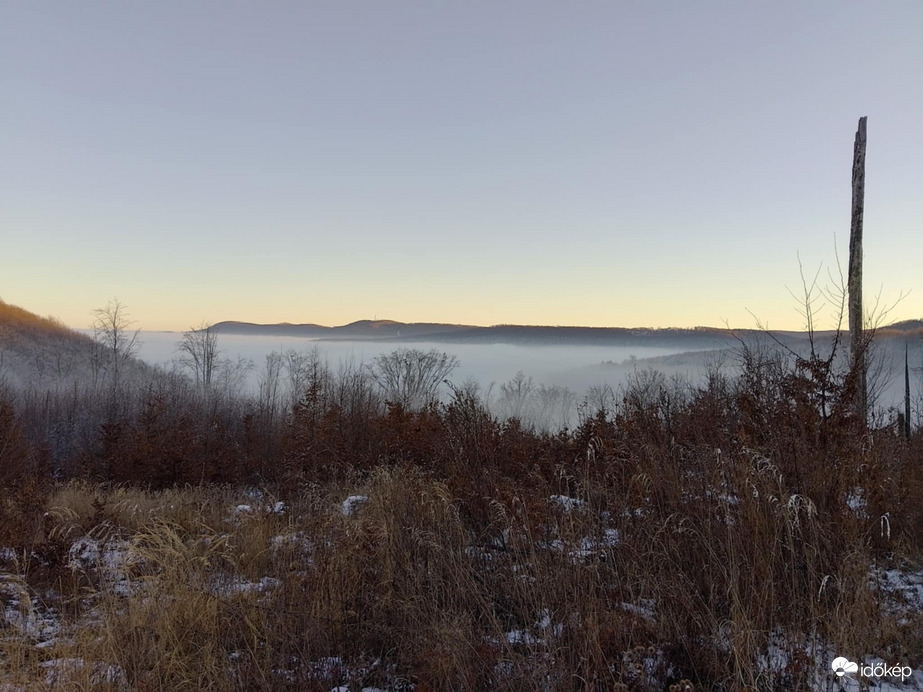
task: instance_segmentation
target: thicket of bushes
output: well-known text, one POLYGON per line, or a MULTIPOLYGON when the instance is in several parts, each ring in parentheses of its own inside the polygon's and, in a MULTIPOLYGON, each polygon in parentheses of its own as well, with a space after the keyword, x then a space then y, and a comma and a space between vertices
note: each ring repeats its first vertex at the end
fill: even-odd
MULTIPOLYGON (((125 518, 110 499, 119 493, 168 492, 187 486, 256 485, 291 503, 290 516, 234 529, 222 560, 196 562, 187 554, 181 576, 169 571, 166 558, 150 558, 145 569, 177 604, 201 597, 182 583, 203 584, 217 574, 276 577, 281 585, 261 601, 230 605, 190 602, 210 615, 188 637, 213 637, 207 657, 190 649, 191 641, 174 642, 175 665, 141 655, 160 625, 115 642, 112 633, 133 626, 110 600, 110 638, 91 655, 121 665, 134 685, 157 690, 229 685, 255 690, 285 687, 265 671, 336 655, 359 666, 363 661, 426 689, 616 689, 648 689, 686 677, 705 690, 809 686, 828 647, 921 665, 923 614, 887 619, 871 576, 877 567, 899 567, 920 559, 923 542, 923 437, 918 430, 908 441, 895 426, 869 430, 853 411, 851 375, 826 372, 815 363, 744 349, 739 375, 712 372, 701 384, 671 381, 644 371, 627 384, 616 407, 584 412, 576 428, 547 433, 492 415, 473 387, 457 387, 448 401, 411 410, 386 400, 363 369, 314 367, 292 406, 205 394, 172 375, 134 392, 68 393, 44 396, 6 394, 0 405, 0 482, 4 487, 2 542, 27 554, 53 555, 61 527, 46 516, 52 474, 90 479, 98 485, 81 486, 99 505, 72 512, 70 524, 139 536, 144 547, 172 532, 180 556, 196 537, 228 534, 224 519, 203 512, 185 527, 125 518), (269 550, 273 531, 307 535, 314 547, 311 559, 269 550), (372 498, 357 518, 339 516, 333 503, 360 489, 372 498), (760 662, 772 645, 786 654, 777 670, 760 662), (228 673, 227 656, 244 651, 243 662, 228 673), (509 631, 533 631, 535 639, 508 637, 509 631), (570 505, 549 500, 555 495, 574 499, 570 505)), ((295 665, 291 689, 329 689, 330 677, 319 681, 295 665)), ((56 573, 35 563, 36 574, 48 581, 56 573)), ((209 491, 186 489, 189 499, 209 491)), ((169 607, 158 617, 180 617, 169 607)))

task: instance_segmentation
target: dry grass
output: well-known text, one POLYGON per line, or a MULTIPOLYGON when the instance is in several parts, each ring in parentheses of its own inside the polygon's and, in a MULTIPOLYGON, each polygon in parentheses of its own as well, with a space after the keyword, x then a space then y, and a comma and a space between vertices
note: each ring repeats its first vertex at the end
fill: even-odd
POLYGON ((36 648, 43 635, 4 636, 0 648, 8 682, 34 689, 82 689, 329 689, 338 684, 393 686, 403 679, 420 690, 483 689, 658 689, 688 677, 703 689, 774 689, 807 679, 819 648, 835 645, 850 651, 920 641, 919 617, 908 623, 883 614, 868 578, 875 558, 859 544, 829 559, 823 519, 803 497, 782 494, 774 474, 757 468, 722 486, 730 496, 667 498, 658 482, 638 479, 648 497, 660 494, 659 503, 632 507, 625 497, 595 504, 526 493, 507 502, 494 498, 491 531, 478 535, 462 520, 459 498, 430 474, 408 466, 377 469, 358 490, 370 498, 352 517, 339 506, 347 490, 306 490, 278 513, 271 498, 256 499, 219 487, 154 492, 73 483, 60 487, 49 500, 49 536, 69 547, 56 572, 19 564, 27 578, 13 581, 22 609, 56 609, 61 627, 52 647, 36 648), (783 667, 759 666, 770 644, 789 655, 783 667), (89 536, 99 551, 84 549, 89 536))
MULTIPOLYGON (((5 629, 0 630, 0 683, 13 689, 258 690, 328 690, 338 685, 394 689, 715 690, 817 688, 834 650, 920 666, 923 622, 919 602, 897 607, 898 594, 887 579, 920 571, 923 530, 923 438, 905 441, 892 430, 863 431, 842 407, 818 412, 812 382, 756 361, 737 383, 715 378, 700 389, 646 375, 632 384, 614 415, 588 416, 578 430, 551 435, 492 419, 470 393, 460 392, 450 405, 409 412, 397 407, 377 411, 362 397, 307 398, 282 428, 261 428, 260 469, 276 458, 279 472, 256 492, 237 485, 206 484, 152 490, 141 485, 75 481, 49 486, 32 502, 35 517, 0 563, 5 629), (353 514, 343 512, 342 501, 351 494, 367 497, 353 514)), ((14 499, 32 492, 20 475, 7 482, 14 499)), ((259 426, 246 417, 242 440, 259 426)), ((195 436, 195 421, 185 421, 182 435, 195 436)), ((242 441, 235 459, 250 455, 242 441)))

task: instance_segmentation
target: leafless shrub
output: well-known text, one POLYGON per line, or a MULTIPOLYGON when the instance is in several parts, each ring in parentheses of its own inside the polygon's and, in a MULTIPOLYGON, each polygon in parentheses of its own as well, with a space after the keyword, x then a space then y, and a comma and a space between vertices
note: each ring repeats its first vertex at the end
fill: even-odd
POLYGON ((391 353, 376 357, 370 369, 371 375, 381 389, 386 400, 399 404, 408 409, 416 409, 438 401, 440 386, 458 366, 458 358, 434 349, 426 352, 416 349, 401 348, 391 353))
POLYGON ((499 399, 497 403, 500 415, 504 418, 514 418, 527 423, 530 421, 532 412, 532 399, 535 388, 535 384, 531 376, 527 376, 520 370, 511 380, 500 385, 499 399))
POLYGON ((191 371, 197 385, 207 394, 212 391, 212 382, 219 365, 218 333, 210 325, 204 322, 197 327, 185 332, 177 348, 180 353, 180 362, 187 370, 191 371))

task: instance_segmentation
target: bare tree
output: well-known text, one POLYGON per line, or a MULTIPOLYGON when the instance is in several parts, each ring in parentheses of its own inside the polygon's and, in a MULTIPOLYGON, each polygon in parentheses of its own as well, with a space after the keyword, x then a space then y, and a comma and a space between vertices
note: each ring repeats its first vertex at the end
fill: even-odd
POLYGON ((520 371, 508 382, 500 385, 500 392, 499 403, 501 415, 507 418, 514 418, 524 421, 530 420, 533 393, 535 389, 533 378, 520 371))
POLYGON ((98 374, 104 368, 111 376, 112 390, 117 393, 120 389, 125 366, 137 353, 140 346, 139 335, 141 330, 131 330, 136 321, 131 320, 126 307, 117 299, 113 299, 103 308, 99 308, 93 311, 95 319, 92 325, 95 340, 100 347, 94 354, 93 359, 94 372, 98 374))
POLYGON ((626 411, 635 412, 656 409, 661 410, 665 404, 669 404, 670 389, 667 377, 664 373, 650 368, 639 370, 635 370, 626 376, 623 386, 623 402, 626 411))
POLYGON ((581 422, 600 414, 607 416, 616 410, 616 394, 611 385, 607 383, 602 384, 589 387, 586 391, 578 412, 579 413, 581 422))
POLYGON ((258 384, 259 394, 259 408, 262 415, 267 424, 267 428, 271 429, 274 425, 279 406, 281 375, 283 367, 283 357, 280 352, 274 351, 266 355, 264 369, 260 375, 258 384))
MULTIPOLYGON (((910 371, 917 374, 917 394, 914 401, 916 412, 916 416, 915 420, 918 427, 923 427, 923 365, 920 367, 910 367, 910 371)), ((913 425, 913 419, 911 424, 913 425)))
POLYGON ((371 375, 382 391, 387 400, 402 405, 407 408, 417 408, 425 406, 438 400, 440 384, 460 365, 456 357, 434 349, 427 352, 421 350, 401 348, 391 353, 376 357, 370 369, 371 375))
MULTIPOLYGON (((824 421, 828 419, 836 406, 848 398, 860 420, 867 424, 870 416, 877 413, 878 404, 882 395, 888 388, 893 368, 884 351, 877 350, 875 339, 877 332, 893 308, 904 299, 903 292, 891 305, 882 305, 880 292, 861 324, 860 338, 851 338, 847 354, 843 325, 847 318, 852 322, 854 311, 850 305, 852 298, 837 255, 836 273, 828 269, 828 286, 820 286, 821 266, 809 282, 799 256, 799 268, 802 285, 801 294, 788 290, 796 302, 796 310, 802 316, 807 337, 807 349, 786 343, 757 319, 757 325, 781 350, 797 375, 810 385, 811 395, 824 421), (821 338, 817 332, 817 320, 827 307, 832 308, 833 327, 832 336, 821 338), (858 399, 865 403, 858 406, 858 399)), ((738 356, 748 349, 742 343, 743 350, 738 356)))
POLYGON ((571 422, 573 409, 576 402, 576 396, 569 388, 556 385, 542 385, 535 390, 534 399, 535 403, 534 422, 537 428, 544 431, 553 432, 569 426, 571 422))
POLYGON ((330 371, 316 343, 312 348, 301 351, 289 348, 283 355, 289 408, 293 408, 302 398, 309 394, 316 400, 321 392, 329 389, 330 371))
POLYGON ((911 436, 911 401, 910 378, 909 355, 909 342, 905 342, 904 383, 905 392, 904 393, 904 408, 903 431, 906 439, 909 440, 911 436))
POLYGON ((238 399, 247 382, 250 372, 255 368, 252 360, 238 356, 236 361, 228 358, 221 359, 216 367, 213 381, 215 391, 227 400, 233 400, 238 399))
POLYGON ((180 363, 192 372, 198 385, 206 394, 212 390, 212 381, 219 364, 218 336, 212 325, 203 322, 198 326, 186 331, 177 347, 181 355, 180 363))

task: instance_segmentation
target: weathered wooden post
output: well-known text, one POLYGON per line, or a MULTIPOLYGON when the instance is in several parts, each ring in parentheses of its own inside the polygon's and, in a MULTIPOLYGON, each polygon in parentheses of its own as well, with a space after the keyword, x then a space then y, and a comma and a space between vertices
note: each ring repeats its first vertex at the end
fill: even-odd
POLYGON ((866 354, 867 348, 863 332, 862 274, 862 261, 863 257, 862 244, 864 207, 866 143, 866 129, 867 115, 859 119, 855 140, 852 185, 852 212, 848 274, 848 304, 852 362, 853 372, 857 379, 856 396, 856 410, 862 421, 867 425, 868 407, 866 354))

